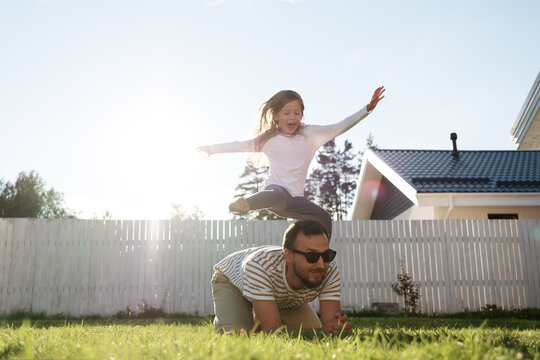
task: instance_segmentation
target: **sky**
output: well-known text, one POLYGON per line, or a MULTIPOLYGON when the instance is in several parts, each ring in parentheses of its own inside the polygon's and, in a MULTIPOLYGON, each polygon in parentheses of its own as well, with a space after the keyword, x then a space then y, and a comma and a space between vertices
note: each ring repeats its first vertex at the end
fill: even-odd
POLYGON ((515 150, 517 146, 511 139, 511 129, 540 69, 540 1, 466 1, 213 0, 0 0, 0 179, 14 182, 20 172, 36 171, 47 185, 64 194, 65 206, 82 218, 101 218, 108 210, 114 219, 169 219, 174 202, 189 212, 197 205, 207 219, 231 219, 227 209, 249 154, 217 154, 210 157, 194 150, 199 145, 250 139, 260 104, 281 89, 294 89, 302 95, 306 107, 304 121, 309 124, 333 124, 365 106, 376 88, 384 84, 387 94, 372 114, 336 140, 339 146, 347 138, 359 152, 370 134, 381 149, 451 149, 450 132, 457 132, 460 150, 515 150))

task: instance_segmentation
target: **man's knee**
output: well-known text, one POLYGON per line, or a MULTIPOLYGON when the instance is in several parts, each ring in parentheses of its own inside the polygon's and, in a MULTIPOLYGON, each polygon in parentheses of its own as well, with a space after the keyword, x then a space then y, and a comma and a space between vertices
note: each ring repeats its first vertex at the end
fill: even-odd
POLYGON ((215 331, 221 334, 222 334, 248 332, 255 326, 249 324, 227 323, 222 323, 217 319, 219 318, 215 317, 213 323, 215 331))
POLYGON ((241 293, 229 280, 226 276, 218 272, 215 272, 211 282, 215 316, 214 321, 214 326, 217 331, 221 332, 240 331, 241 329, 250 330, 253 326, 252 307, 251 303, 244 298, 241 293))

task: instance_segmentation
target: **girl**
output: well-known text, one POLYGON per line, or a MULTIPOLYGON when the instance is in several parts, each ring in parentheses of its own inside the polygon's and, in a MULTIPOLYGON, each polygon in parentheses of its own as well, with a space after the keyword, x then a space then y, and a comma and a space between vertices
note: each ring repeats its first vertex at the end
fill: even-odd
POLYGON ((246 213, 252 210, 268 209, 279 216, 285 218, 318 220, 324 225, 330 239, 332 224, 331 215, 324 209, 308 200, 303 196, 305 183, 308 169, 317 149, 332 139, 350 129, 369 114, 383 98, 384 89, 383 85, 375 90, 370 102, 362 109, 338 123, 326 126, 306 125, 302 122, 304 110, 304 104, 301 97, 297 92, 290 90, 284 90, 275 94, 261 106, 261 114, 256 131, 256 135, 252 140, 201 146, 196 150, 205 152, 209 155, 217 153, 244 152, 261 152, 265 154, 269 163, 269 176, 265 183, 264 190, 245 198, 240 197, 229 205, 230 212, 246 213))

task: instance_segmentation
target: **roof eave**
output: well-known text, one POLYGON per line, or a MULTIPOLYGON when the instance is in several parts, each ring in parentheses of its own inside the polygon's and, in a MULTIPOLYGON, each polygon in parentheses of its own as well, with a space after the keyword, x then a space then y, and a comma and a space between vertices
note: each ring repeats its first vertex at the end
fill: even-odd
POLYGON ((366 150, 366 159, 384 176, 397 188, 412 202, 416 205, 418 205, 417 190, 400 175, 394 170, 371 150, 366 150))
POLYGON ((351 215, 353 219, 361 219, 368 218, 374 204, 376 196, 368 196, 362 195, 362 190, 367 180, 368 167, 371 166, 382 176, 384 176, 406 196, 413 204, 418 205, 418 201, 416 195, 416 189, 413 187, 374 153, 371 149, 367 149, 364 153, 363 159, 356 191, 353 203, 353 211, 351 215))
POLYGON ((535 115, 539 110, 540 106, 540 72, 539 72, 527 97, 519 113, 517 118, 514 123, 511 130, 511 139, 519 146, 523 140, 534 119, 535 115))

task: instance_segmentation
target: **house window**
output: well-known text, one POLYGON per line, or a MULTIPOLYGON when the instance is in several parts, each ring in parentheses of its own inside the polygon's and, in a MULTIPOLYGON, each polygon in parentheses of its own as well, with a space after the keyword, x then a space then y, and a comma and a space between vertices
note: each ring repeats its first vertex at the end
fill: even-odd
POLYGON ((518 214, 488 214, 488 219, 518 219, 518 214))

